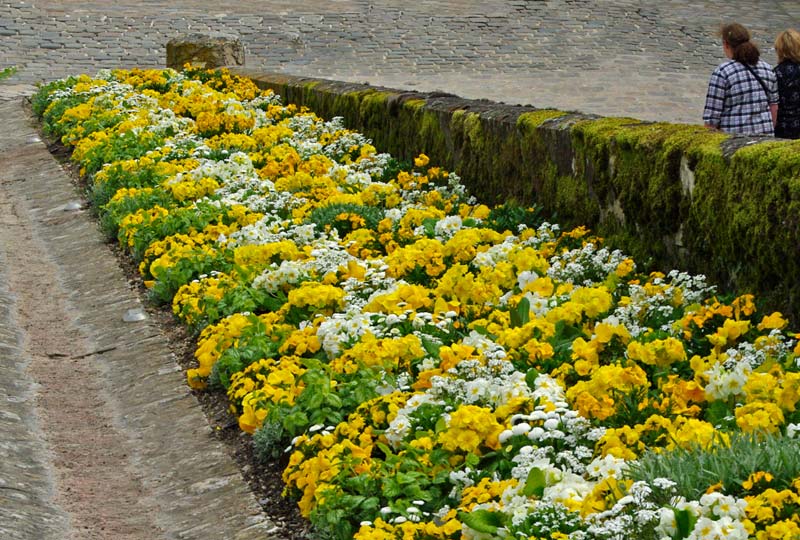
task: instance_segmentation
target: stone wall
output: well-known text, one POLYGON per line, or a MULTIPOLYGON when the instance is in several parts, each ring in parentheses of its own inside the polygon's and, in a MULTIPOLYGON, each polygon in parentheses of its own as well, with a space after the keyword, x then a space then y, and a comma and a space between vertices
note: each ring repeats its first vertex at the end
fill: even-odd
POLYGON ((632 254, 642 270, 678 268, 706 275, 723 290, 736 293, 753 292, 770 307, 781 310, 800 321, 800 185, 800 143, 769 138, 730 137, 699 126, 644 122, 628 118, 610 118, 463 99, 449 94, 409 92, 349 83, 235 69, 235 73, 252 78, 261 88, 270 88, 290 103, 306 106, 324 118, 342 116, 347 126, 373 139, 377 148, 403 160, 424 152, 436 163, 459 174, 471 192, 488 205, 513 199, 523 204, 535 202, 543 205, 549 218, 566 226, 586 224, 610 244, 632 254))

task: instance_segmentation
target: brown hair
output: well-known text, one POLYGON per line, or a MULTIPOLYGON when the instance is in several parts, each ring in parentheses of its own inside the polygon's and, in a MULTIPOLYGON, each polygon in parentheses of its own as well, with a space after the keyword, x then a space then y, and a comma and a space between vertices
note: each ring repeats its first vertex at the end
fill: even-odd
POLYGON ((800 63, 800 32, 793 29, 789 29, 778 34, 775 43, 775 49, 779 63, 787 59, 794 62, 800 63))
POLYGON ((741 63, 749 65, 754 65, 758 63, 760 56, 759 50, 751 40, 751 36, 749 30, 742 25, 737 23, 730 23, 721 26, 719 33, 723 40, 730 47, 733 54, 733 59, 741 63))

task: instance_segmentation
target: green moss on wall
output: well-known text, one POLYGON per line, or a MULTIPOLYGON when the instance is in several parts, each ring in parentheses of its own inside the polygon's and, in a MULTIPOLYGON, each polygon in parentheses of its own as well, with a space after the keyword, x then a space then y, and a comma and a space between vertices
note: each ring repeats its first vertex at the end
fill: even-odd
POLYGON ((344 83, 307 82, 294 86, 281 77, 286 101, 306 105, 324 118, 343 116, 347 125, 371 138, 379 149, 405 160, 424 152, 438 165, 457 172, 472 193, 488 205, 513 199, 523 204, 540 202, 549 216, 567 226, 585 223, 611 244, 633 255, 642 267, 666 269, 677 267, 706 275, 727 290, 754 293, 800 321, 800 217, 800 142, 779 141, 742 146, 742 141, 700 126, 645 122, 629 118, 594 118, 552 110, 534 110, 449 98, 426 99, 344 83))
POLYGON ((565 116, 567 113, 561 111, 549 109, 544 109, 538 111, 526 112, 519 115, 516 122, 517 127, 523 130, 532 130, 541 126, 545 121, 565 116))
POLYGON ((423 108, 427 103, 427 101, 423 99, 407 99, 403 104, 404 107, 414 110, 419 110, 423 108))

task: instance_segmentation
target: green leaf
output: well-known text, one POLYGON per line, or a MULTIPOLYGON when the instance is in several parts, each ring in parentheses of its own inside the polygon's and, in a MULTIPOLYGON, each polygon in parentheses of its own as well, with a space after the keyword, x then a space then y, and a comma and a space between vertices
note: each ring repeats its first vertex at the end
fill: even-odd
POLYGON ((328 405, 337 409, 342 407, 342 402, 341 398, 337 395, 333 393, 330 393, 325 396, 325 400, 328 405))
POLYGON ((520 327, 528 323, 530 319, 530 303, 527 297, 523 297, 515 308, 510 311, 510 322, 512 327, 520 327))
POLYGON ((531 496, 542 497, 546 484, 545 474, 540 468, 535 467, 530 470, 523 489, 523 494, 529 497, 531 496))
POLYGON ((725 401, 721 400, 712 401, 706 412, 706 421, 715 426, 722 423, 725 417, 729 416, 731 414, 731 410, 725 401))
POLYGON ((475 531, 488 534, 496 534, 499 527, 504 526, 504 515, 500 513, 489 511, 484 509, 480 509, 469 513, 463 512, 458 513, 459 520, 475 531))
POLYGON ((424 229, 427 236, 431 238, 435 237, 435 226, 438 221, 434 218, 425 218, 422 223, 424 229))
POLYGON ((435 358, 439 358, 440 345, 434 342, 426 337, 422 337, 422 345, 425 350, 431 357, 435 358))
POLYGON ((435 428, 434 427, 436 433, 440 433, 447 430, 447 423, 444 417, 441 417, 436 421, 435 428))
POLYGON ((680 540, 688 537, 694 528, 698 518, 688 509, 678 510, 677 508, 673 508, 673 510, 677 527, 677 530, 674 536, 674 540, 680 540))
POLYGON ((530 389, 535 389, 535 382, 539 375, 539 372, 534 368, 530 368, 526 373, 525 379, 527 384, 530 389))

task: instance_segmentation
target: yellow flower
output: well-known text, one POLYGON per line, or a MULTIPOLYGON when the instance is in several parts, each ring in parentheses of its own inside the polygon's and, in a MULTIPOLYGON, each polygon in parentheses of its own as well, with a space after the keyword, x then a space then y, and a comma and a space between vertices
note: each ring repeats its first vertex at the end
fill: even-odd
POLYGON ((770 483, 774 478, 772 474, 768 472, 762 471, 757 471, 753 473, 741 484, 744 489, 749 491, 753 489, 754 485, 756 485, 762 482, 766 483, 770 483))
POLYGON ((429 162, 430 161, 428 156, 423 153, 418 156, 419 157, 414 158, 414 165, 417 167, 422 167, 426 166, 429 162))
POLYGON ((627 258, 619 264, 615 270, 615 275, 621 278, 626 276, 632 272, 635 268, 635 264, 633 259, 627 258))
POLYGON ((738 407, 735 411, 736 422, 742 431, 747 432, 751 432, 764 431, 772 433, 777 432, 784 422, 784 417, 782 411, 776 404, 770 402, 757 401, 738 407))
POLYGON ((628 344, 627 351, 628 358, 650 365, 664 367, 680 361, 685 361, 687 356, 683 346, 682 342, 674 338, 670 337, 665 339, 658 339, 645 343, 634 341, 628 344))
POLYGON ((777 329, 783 329, 789 322, 783 318, 782 314, 778 312, 775 312, 770 315, 763 317, 761 322, 757 326, 758 330, 762 330, 766 329, 770 330, 777 329))
POLYGON ((498 423, 493 413, 488 409, 472 405, 462 405, 451 414, 450 420, 447 430, 438 435, 438 442, 442 444, 444 449, 453 452, 483 454, 482 448, 499 449, 498 437, 505 427, 498 423))
POLYGON ((756 532, 756 540, 797 540, 800 536, 800 525, 796 522, 792 520, 786 519, 766 526, 765 530, 756 532))

